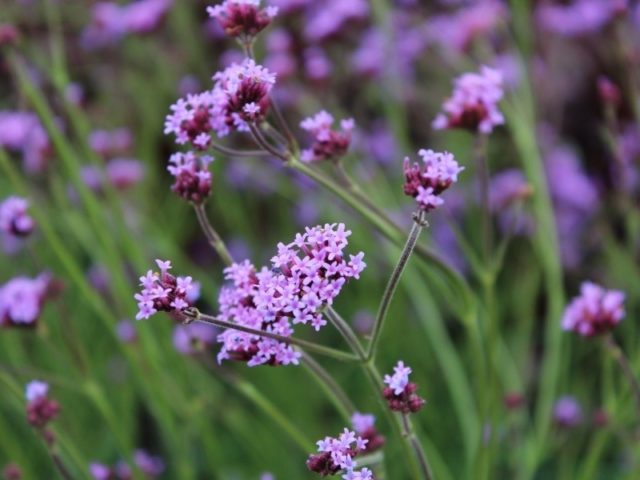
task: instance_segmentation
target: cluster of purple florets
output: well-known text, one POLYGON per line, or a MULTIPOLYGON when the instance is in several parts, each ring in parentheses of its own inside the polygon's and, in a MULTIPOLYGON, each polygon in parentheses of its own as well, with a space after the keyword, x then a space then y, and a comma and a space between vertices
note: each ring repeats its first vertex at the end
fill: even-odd
POLYGON ((227 35, 231 37, 238 37, 248 41, 269 25, 278 12, 278 8, 273 6, 260 9, 260 0, 225 0, 222 4, 208 7, 207 11, 210 16, 218 21, 227 35))
POLYGON ((13 278, 6 283, 0 286, 0 326, 23 326, 31 327, 36 326, 38 318, 40 317, 44 303, 50 293, 51 281, 51 275, 44 273, 35 278, 31 278, 19 276, 13 278))
POLYGON ((29 202, 25 198, 14 196, 10 196, 0 203, 0 233, 14 236, 23 237, 28 235, 33 231, 35 224, 34 220, 28 213, 29 202))
MULTIPOLYGON (((93 480, 132 480, 134 477, 131 467, 124 461, 120 461, 112 466, 96 462, 92 462, 89 466, 89 472, 93 480)), ((165 468, 165 462, 161 457, 151 454, 145 450, 141 449, 137 449, 134 453, 134 463, 139 470, 144 474, 145 478, 151 479, 156 478, 164 472, 165 468)))
MULTIPOLYGON (((278 245, 278 254, 271 259, 272 267, 257 271, 249 261, 225 269, 226 278, 233 284, 222 289, 219 298, 221 318, 249 327, 267 331, 286 337, 292 335, 294 324, 309 324, 317 331, 327 323, 322 314, 322 308, 331 305, 348 279, 357 279, 366 265, 363 261, 363 253, 346 256, 344 250, 348 244, 347 238, 352 233, 345 229, 344 224, 328 224, 306 229, 304 234, 297 234, 293 242, 278 245)), ((276 365, 298 363, 299 354, 291 346, 276 340, 228 329, 218 337, 223 346, 217 359, 222 360, 228 358, 247 361, 249 366, 264 364, 276 365)))
POLYGON ((625 295, 622 291, 606 290, 598 285, 591 282, 584 282, 581 287, 580 296, 573 299, 566 309, 562 321, 562 329, 572 331, 582 336, 588 337, 605 333, 615 328, 623 320, 625 313, 624 305, 625 295))
POLYGON ((174 176, 175 180, 172 186, 172 191, 181 197, 196 204, 200 204, 210 195, 212 183, 212 175, 208 168, 209 164, 214 160, 213 157, 206 155, 199 155, 193 152, 177 152, 170 157, 168 171, 174 176))
POLYGON ((313 162, 331 159, 336 159, 344 155, 347 151, 351 142, 353 128, 355 124, 353 119, 345 119, 340 122, 341 130, 337 131, 332 129, 334 119, 332 115, 323 110, 311 117, 307 118, 301 122, 301 128, 312 134, 314 138, 314 142, 311 148, 301 151, 301 160, 307 162, 313 162))
POLYGON ((459 165, 452 154, 447 152, 438 152, 423 149, 418 152, 424 164, 412 163, 408 157, 404 160, 404 173, 405 177, 404 192, 407 196, 415 198, 420 209, 424 211, 432 210, 443 204, 444 200, 440 198, 440 194, 450 187, 453 183, 457 182, 458 175, 464 168, 459 165))
POLYGON ((58 403, 48 397, 49 385, 41 381, 35 380, 27 384, 25 394, 27 402, 26 412, 27 420, 32 426, 42 429, 59 414, 60 408, 58 403))
POLYGON ((401 412, 406 414, 410 413, 414 413, 420 410, 426 402, 415 393, 417 389, 417 384, 409 382, 409 374, 413 371, 400 360, 394 368, 394 375, 384 375, 384 383, 388 386, 383 389, 383 394, 391 410, 401 412))
POLYGON ((366 453, 371 453, 381 448, 385 442, 385 438, 379 433, 375 427, 375 416, 371 414, 364 414, 356 411, 351 417, 351 421, 353 429, 360 437, 367 441, 366 446, 363 452, 366 453))
POLYGON ((149 270, 146 275, 140 277, 140 286, 142 286, 142 290, 134 296, 138 303, 139 310, 135 319, 147 319, 152 315, 160 311, 171 312, 180 312, 191 306, 189 298, 191 292, 193 288, 193 281, 191 277, 176 277, 167 272, 171 267, 170 261, 155 260, 161 272, 156 272, 149 270))
POLYGON ((311 455, 307 461, 307 467, 312 471, 318 473, 322 476, 334 475, 340 472, 344 472, 342 479, 349 480, 373 480, 372 472, 366 468, 356 471, 357 463, 354 459, 357 455, 365 451, 367 445, 367 441, 346 428, 337 438, 327 437, 317 442, 318 450, 319 453, 311 455))

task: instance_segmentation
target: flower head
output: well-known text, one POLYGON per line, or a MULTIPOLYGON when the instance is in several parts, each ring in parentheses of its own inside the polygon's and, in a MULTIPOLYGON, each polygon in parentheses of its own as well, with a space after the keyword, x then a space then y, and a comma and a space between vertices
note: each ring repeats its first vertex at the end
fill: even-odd
POLYGON ((207 166, 214 160, 213 157, 205 155, 200 156, 193 152, 189 152, 183 153, 179 152, 174 154, 170 157, 168 171, 176 178, 171 188, 178 195, 186 200, 190 201, 197 204, 202 203, 209 195, 211 191, 212 176, 207 166))
POLYGON ((544 30, 568 37, 575 37, 598 32, 618 16, 626 12, 628 0, 575 0, 567 4, 555 4, 545 3, 540 5, 536 10, 537 21, 544 30))
POLYGON ((345 119, 340 122, 341 130, 333 130, 332 127, 334 120, 333 116, 323 110, 311 117, 307 118, 301 122, 301 128, 312 134, 314 138, 314 142, 311 148, 302 151, 301 159, 306 162, 320 161, 330 159, 336 159, 344 155, 347 151, 351 142, 352 131, 354 127, 354 123, 353 119, 345 119))
POLYGON ((363 474, 355 471, 357 463, 353 458, 365 451, 367 441, 346 428, 342 432, 337 438, 329 437, 319 441, 317 443, 319 453, 310 455, 307 461, 307 467, 312 471, 318 473, 322 476, 330 475, 334 475, 341 471, 345 471, 344 479, 365 478, 352 475, 356 474, 363 474))
POLYGON ((0 325, 25 326, 35 326, 38 319, 42 311, 42 307, 49 292, 51 284, 51 275, 44 273, 33 279, 26 277, 15 277, 0 287, 0 325))
POLYGON ((111 467, 107 465, 95 462, 90 463, 89 468, 90 475, 92 476, 93 480, 133 480, 133 474, 130 467, 124 462, 120 460, 116 465, 111 467))
POLYGON ((173 336, 173 345, 178 352, 184 355, 193 355, 204 351, 215 343, 218 332, 216 328, 211 325, 200 323, 194 323, 186 325, 178 325, 174 327, 173 336))
POLYGON ((352 415, 351 420, 352 426, 355 432, 368 442, 364 451, 367 453, 373 452, 379 449, 384 445, 385 441, 384 437, 378 433, 375 427, 375 416, 371 414, 363 414, 359 412, 356 412, 352 415))
POLYGON ((567 331, 572 331, 580 335, 588 337, 608 332, 617 326, 622 320, 625 314, 624 305, 625 295, 622 291, 607 290, 591 282, 584 282, 581 287, 580 296, 573 299, 566 309, 562 321, 562 328, 567 331))
POLYGON ((436 117, 433 123, 433 129, 445 129, 462 128, 485 134, 491 133, 494 127, 504 123, 504 118, 497 105, 503 96, 503 80, 501 72, 486 66, 482 66, 480 73, 466 73, 457 78, 454 83, 454 90, 452 96, 446 100, 443 106, 443 112, 436 117))
POLYGON ((566 395, 559 398, 554 405, 553 413, 553 417, 556 424, 561 427, 568 428, 575 427, 582 423, 583 417, 582 409, 580 405, 574 397, 566 395))
POLYGON ((0 203, 0 233, 16 236, 27 236, 33 231, 35 224, 34 220, 27 212, 30 203, 24 198, 15 196, 10 196, 0 203))
POLYGON ((427 211, 432 210, 445 202, 438 196, 458 180, 458 175, 464 168, 459 165, 452 154, 447 152, 438 152, 423 149, 418 152, 424 162, 422 166, 416 162, 412 164, 407 156, 404 162, 404 172, 405 178, 404 191, 405 195, 415 198, 420 209, 427 211))
POLYGON ((60 408, 57 402, 48 398, 48 393, 49 387, 47 383, 35 380, 26 385, 25 394, 27 402, 26 413, 28 422, 35 427, 42 428, 50 421, 58 415, 60 408))
POLYGON ((165 469, 165 465, 164 461, 161 457, 153 455, 143 449, 139 449, 134 452, 134 463, 147 477, 154 478, 162 474, 165 469))
POLYGON ((217 20, 228 36, 233 37, 241 37, 248 40, 254 37, 268 26, 278 13, 278 8, 273 6, 260 9, 260 0, 225 0, 221 5, 211 6, 207 8, 208 15, 217 20))
POLYGON ((159 311, 172 312, 180 312, 191 306, 189 299, 189 295, 193 287, 193 281, 191 277, 176 277, 167 272, 171 267, 170 261, 155 260, 161 272, 160 273, 149 270, 144 276, 140 277, 140 285, 142 288, 140 292, 134 296, 138 303, 139 311, 136 317, 137 320, 146 319, 159 311))
POLYGON ((384 375, 384 382, 387 386, 383 391, 383 395, 387 400, 391 410, 405 413, 416 412, 420 410, 426 402, 420 397, 415 393, 417 389, 417 385, 413 383, 409 382, 409 375, 412 371, 410 367, 406 366, 403 361, 399 361, 395 367, 393 375, 384 375))

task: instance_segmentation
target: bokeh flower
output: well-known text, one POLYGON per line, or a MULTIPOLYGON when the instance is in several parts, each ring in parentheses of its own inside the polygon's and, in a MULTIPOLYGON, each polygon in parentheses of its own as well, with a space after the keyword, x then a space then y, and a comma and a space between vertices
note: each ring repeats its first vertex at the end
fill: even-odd
POLYGON ((51 275, 44 273, 35 278, 30 278, 22 276, 14 277, 5 284, 0 286, 0 325, 21 326, 35 326, 41 314, 43 306, 48 295, 51 284, 51 275))
POLYGON ((582 336, 589 337, 609 332, 621 322, 625 315, 624 304, 625 296, 623 292, 615 290, 606 290, 593 282, 584 282, 581 287, 580 295, 572 300, 565 310, 562 320, 562 328, 566 331, 572 331, 582 336))
POLYGON ((310 133, 314 137, 314 142, 311 148, 303 150, 301 154, 301 159, 306 162, 313 162, 331 159, 337 159, 346 153, 351 142, 351 136, 354 125, 353 119, 345 119, 340 122, 340 130, 333 130, 332 127, 334 120, 333 116, 323 110, 311 117, 307 118, 301 122, 301 128, 310 133))
POLYGON ((231 37, 240 37, 245 41, 249 41, 268 26, 278 13, 278 8, 274 6, 270 6, 260 9, 261 0, 225 0, 222 4, 208 7, 207 11, 210 16, 218 21, 227 35, 231 37))
POLYGON ((59 404, 54 400, 48 398, 49 386, 46 382, 35 380, 27 384, 25 391, 25 395, 27 402, 26 412, 27 420, 32 426, 39 428, 43 428, 58 415, 60 408, 59 404))
POLYGON ((29 235, 33 230, 35 226, 34 220, 28 213, 29 202, 24 198, 15 196, 11 196, 0 202, 0 233, 21 237, 29 235))

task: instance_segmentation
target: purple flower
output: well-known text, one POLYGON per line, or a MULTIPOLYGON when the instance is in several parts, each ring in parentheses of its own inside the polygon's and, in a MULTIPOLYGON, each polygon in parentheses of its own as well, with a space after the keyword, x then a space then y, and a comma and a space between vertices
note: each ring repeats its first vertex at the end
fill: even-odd
MULTIPOLYGON (((21 469, 17 464, 13 463, 4 466, 2 470, 2 475, 5 480, 20 480, 23 478, 21 469)), ((0 45, 2 45, 2 40, 0 34, 0 45)), ((2 27, 0 24, 0 30, 2 27)))
POLYGON ((34 220, 27 212, 29 205, 28 201, 22 197, 10 196, 0 203, 0 233, 16 236, 27 236, 33 231, 35 224, 34 220))
POLYGON ((119 190, 123 190, 132 186, 140 182, 144 176, 144 168, 141 162, 135 159, 121 158, 116 158, 109 161, 106 166, 106 174, 107 178, 112 185, 119 190))
POLYGON ((92 150, 104 157, 111 157, 123 154, 130 150, 133 142, 131 132, 125 128, 121 128, 112 131, 102 130, 94 130, 89 136, 89 144, 92 150))
POLYGON ((40 314, 50 286, 51 278, 49 274, 42 274, 34 279, 23 277, 15 277, 0 287, 0 325, 27 326, 35 326, 40 314))
POLYGON ((599 31, 612 21, 615 17, 624 14, 629 6, 627 0, 575 0, 566 5, 554 4, 542 4, 536 10, 537 21, 543 29, 567 37, 572 37, 585 35, 599 31))
POLYGON ((443 106, 443 112, 436 117, 432 125, 434 129, 445 129, 462 128, 486 134, 491 133, 494 127, 504 123, 504 118, 497 105, 503 96, 503 81, 501 72, 483 65, 479 73, 466 73, 457 78, 454 83, 454 90, 452 96, 446 100, 443 106))
MULTIPOLYGON (((309 470, 318 473, 322 476, 330 475, 334 475, 341 471, 345 471, 344 479, 362 478, 364 477, 353 477, 357 462, 352 459, 365 450, 367 441, 346 428, 342 432, 337 438, 327 437, 317 442, 318 450, 319 453, 310 455, 306 463, 309 470)), ((360 474, 364 473, 366 476, 366 468, 360 474)))
POLYGON ((381 448, 385 441, 384 437, 378 433, 375 427, 375 416, 371 414, 363 414, 359 412, 355 412, 351 418, 352 425, 355 432, 368 442, 364 451, 367 453, 371 453, 381 448))
POLYGON ((207 347, 211 346, 215 343, 217 336, 217 329, 210 325, 198 323, 194 323, 186 325, 179 325, 174 327, 173 336, 173 343, 176 350, 183 355, 193 355, 204 351, 207 347))
POLYGON ((133 476, 130 467, 124 462, 120 461, 113 467, 95 462, 90 463, 89 467, 89 471, 94 480, 132 480, 133 476))
POLYGON ((260 9, 260 0, 225 0, 222 4, 207 8, 208 15, 217 20, 228 36, 233 37, 241 37, 246 41, 254 37, 265 28, 269 25, 278 12, 278 8, 273 6, 260 9))
POLYGON ((572 331, 582 336, 590 337, 611 331, 621 322, 625 315, 624 304, 625 296, 623 292, 615 290, 607 290, 591 282, 584 282, 581 287, 580 295, 572 300, 565 310, 562 320, 562 328, 566 331, 572 331))
POLYGON ((369 14, 369 5, 367 1, 363 0, 326 0, 320 3, 318 2, 306 2, 310 7, 306 13, 306 23, 304 33, 306 39, 314 43, 318 43, 341 32, 348 24, 365 20, 369 14))
POLYGON ((582 422, 583 418, 582 408, 575 398, 567 395, 559 398, 554 405, 553 415, 554 420, 558 426, 566 428, 571 428, 579 426, 582 422))
POLYGON ((36 400, 42 397, 46 397, 49 389, 49 385, 45 382, 37 380, 33 380, 26 385, 25 391, 25 395, 27 402, 31 402, 36 400))
POLYGON ((459 166, 453 155, 447 152, 436 152, 422 149, 418 152, 423 161, 422 167, 417 163, 410 164, 410 159, 406 157, 404 163, 404 172, 405 178, 404 191, 405 195, 415 198, 419 208, 425 211, 429 211, 444 203, 438 196, 458 180, 458 174, 465 168, 459 166))
POLYGON ((27 402, 26 412, 27 420, 31 425, 38 428, 42 428, 57 416, 60 410, 60 406, 56 401, 52 400, 47 397, 49 388, 48 383, 35 380, 27 384, 25 391, 27 402))
POLYGON ((405 389, 409 382, 409 375, 412 371, 411 368, 404 365, 404 362, 399 361, 394 368, 394 375, 385 375, 384 379, 384 383, 388 385, 393 391, 394 395, 400 395, 405 389))
POLYGON ((23 158, 23 163, 25 171, 32 173, 43 171, 46 165, 46 161, 50 156, 50 145, 48 137, 38 118, 35 114, 28 112, 21 112, 5 111, 0 113, 0 147, 4 147, 8 150, 21 153, 23 158))
POLYGON ((146 451, 141 449, 139 449, 134 452, 134 463, 144 474, 152 478, 159 476, 165 469, 165 463, 161 457, 152 455, 146 451))
POLYGON ((135 327, 131 321, 127 320, 121 320, 116 326, 116 333, 119 339, 124 343, 132 343, 136 341, 137 337, 137 332, 135 327))
POLYGON ((394 375, 384 375, 384 383, 388 386, 383 389, 383 394, 387 401, 391 410, 406 413, 414 413, 420 410, 426 402, 420 397, 415 393, 417 389, 417 385, 413 383, 409 382, 409 375, 412 371, 410 367, 404 365, 400 360, 394 368, 394 375))
POLYGON ((212 180, 212 176, 208 169, 208 165, 214 160, 213 157, 205 155, 199 156, 196 153, 190 152, 183 153, 179 152, 174 154, 170 157, 168 171, 175 177, 175 181, 171 188, 178 195, 186 200, 190 201, 197 204, 201 203, 210 195, 212 180))
POLYGON ((140 277, 141 292, 134 296, 138 303, 139 310, 136 316, 136 320, 147 319, 158 311, 173 312, 181 312, 190 306, 188 299, 192 286, 193 281, 191 277, 175 277, 167 272, 172 267, 169 261, 156 260, 160 273, 149 270, 144 276, 140 277))
POLYGON ((337 159, 344 155, 347 151, 351 142, 351 133, 354 127, 354 123, 353 119, 345 119, 340 122, 341 131, 332 130, 332 126, 334 122, 333 116, 323 110, 312 117, 307 118, 301 122, 301 128, 313 135, 314 139, 314 143, 310 149, 303 150, 301 156, 302 161, 309 162, 313 162, 331 159, 337 159))
POLYGON ((106 465, 94 462, 89 464, 89 472, 93 479, 94 480, 110 480, 112 476, 111 475, 111 469, 106 465))

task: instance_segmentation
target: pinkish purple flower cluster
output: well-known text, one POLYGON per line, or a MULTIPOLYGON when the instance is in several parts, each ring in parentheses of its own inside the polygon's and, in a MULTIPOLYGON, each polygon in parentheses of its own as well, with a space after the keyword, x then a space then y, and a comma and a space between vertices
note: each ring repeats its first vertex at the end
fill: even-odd
POLYGON ((131 132, 125 128, 119 128, 111 131, 105 130, 94 130, 89 136, 88 141, 91 149, 100 155, 106 158, 116 157, 127 153, 131 149, 133 142, 131 132))
POLYGON ((312 162, 338 158, 344 155, 347 151, 351 142, 352 132, 354 125, 353 119, 345 119, 340 122, 341 130, 337 131, 332 129, 334 119, 332 115, 323 110, 311 117, 307 118, 301 122, 301 128, 312 134, 314 138, 314 142, 311 148, 303 150, 301 154, 301 159, 306 162, 312 162))
POLYGON ((366 450, 367 441, 346 428, 337 438, 327 437, 317 442, 318 450, 319 453, 310 455, 307 461, 307 467, 312 471, 318 473, 322 476, 334 475, 340 472, 344 472, 342 478, 346 480, 372 480, 373 478, 371 471, 365 468, 356 472, 357 463, 353 458, 366 450))
POLYGON ((215 344, 218 330, 211 325, 200 323, 194 323, 186 325, 175 325, 172 338, 174 347, 181 355, 194 355, 203 352, 208 348, 215 344))
POLYGON ((171 112, 167 117, 165 123, 165 134, 175 133, 177 144, 191 143, 197 149, 206 149, 212 143, 211 133, 215 131, 219 137, 226 136, 232 131, 248 131, 247 122, 258 122, 265 116, 270 105, 269 94, 275 82, 276 77, 264 67, 255 63, 253 59, 247 59, 241 64, 233 64, 213 77, 215 82, 212 90, 193 95, 189 95, 184 99, 179 99, 171 108, 171 112))
POLYGON ((504 123, 504 118, 497 105, 503 96, 503 79, 501 71, 482 65, 480 73, 466 73, 457 78, 454 83, 454 90, 452 96, 443 103, 443 112, 436 117, 432 125, 435 129, 448 129, 461 128, 485 134, 491 133, 494 127, 504 123))
POLYGON ((564 395, 557 400, 553 408, 553 419, 557 426, 564 428, 573 428, 579 426, 583 420, 583 415, 582 408, 574 396, 564 395))
POLYGON ((51 283, 51 278, 49 274, 42 274, 33 279, 26 277, 14 277, 5 284, 0 286, 0 326, 35 326, 38 319, 41 313, 43 305, 47 297, 51 283))
POLYGON ((136 320, 147 319, 159 311, 172 312, 180 312, 191 306, 189 299, 190 292, 193 288, 193 282, 191 277, 176 277, 167 272, 172 268, 170 261, 155 260, 161 272, 156 272, 149 270, 144 276, 140 277, 140 285, 142 289, 140 293, 135 294, 134 298, 137 300, 139 310, 136 316, 136 320))
POLYGON ((149 478, 156 478, 164 472, 165 468, 164 460, 159 456, 151 454, 145 450, 141 449, 137 449, 134 453, 134 463, 141 472, 149 478))
POLYGON ((227 35, 231 37, 239 37, 244 41, 249 41, 268 26, 278 13, 278 7, 270 6, 260 10, 260 0, 226 0, 220 5, 208 7, 207 11, 210 16, 218 21, 227 35))
POLYGON ((423 165, 419 165, 416 161, 412 165, 408 156, 404 162, 404 172, 405 178, 404 191, 405 195, 415 198, 420 209, 429 212, 445 202, 439 196, 458 180, 458 175, 464 168, 459 165, 452 154, 447 152, 435 152, 431 150, 421 149, 418 153, 422 157, 423 165))
POLYGON ((180 152, 172 154, 169 161, 168 171, 176 178, 172 187, 172 191, 184 199, 197 204, 201 204, 210 195, 212 182, 212 175, 207 166, 214 160, 213 157, 206 155, 198 155, 193 152, 180 152))
POLYGON ((545 3, 539 6, 536 10, 537 21, 544 30, 568 37, 573 37, 585 35, 596 32, 602 29, 618 16, 622 15, 628 10, 628 0, 574 0, 565 4, 555 4, 545 3))
POLYGON ((406 413, 414 413, 420 410, 426 402, 415 393, 417 389, 417 384, 409 382, 409 375, 412 371, 410 367, 406 366, 403 361, 399 361, 394 368, 394 375, 384 375, 384 383, 388 386, 383 389, 383 394, 391 410, 406 413))
POLYGON ((10 151, 21 153, 25 171, 31 173, 42 172, 46 166, 47 161, 51 155, 51 149, 49 139, 37 116, 31 112, 13 111, 0 111, 0 147, 3 147, 10 151))
POLYGON ((589 337, 609 332, 621 322, 625 315, 624 303, 625 295, 622 291, 606 290, 593 282, 584 282, 581 287, 580 296, 573 299, 566 309, 562 321, 562 328, 566 331, 572 331, 582 336, 589 337))
POLYGON ((92 462, 89 466, 89 472, 93 480, 133 480, 133 474, 130 467, 124 462, 120 460, 115 466, 110 466, 96 462, 92 462))
POLYGON ((355 412, 351 418, 352 427, 357 434, 367 441, 366 448, 364 449, 364 453, 371 453, 381 448, 385 442, 385 438, 379 433, 375 427, 375 416, 371 414, 363 414, 359 412, 355 412))
POLYGON ((27 212, 30 203, 25 198, 14 196, 10 196, 0 203, 0 233, 20 237, 29 235, 35 227, 35 223, 33 219, 27 212))
POLYGON ((55 401, 48 398, 49 385, 44 382, 35 380, 27 384, 25 394, 27 402, 26 412, 27 420, 32 426, 39 428, 43 428, 58 415, 60 408, 59 404, 55 401))

